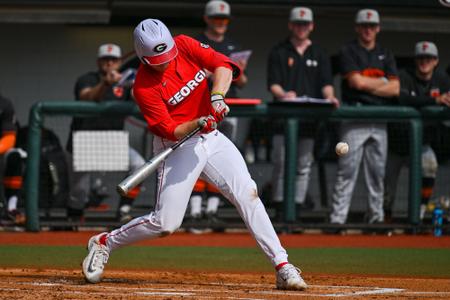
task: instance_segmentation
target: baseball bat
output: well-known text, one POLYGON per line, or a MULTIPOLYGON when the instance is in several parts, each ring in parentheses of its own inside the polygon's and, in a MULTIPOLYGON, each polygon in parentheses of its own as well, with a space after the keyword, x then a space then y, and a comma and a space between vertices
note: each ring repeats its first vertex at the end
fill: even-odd
POLYGON ((164 161, 174 150, 180 146, 187 140, 193 136, 201 130, 201 127, 198 127, 192 131, 185 136, 180 140, 167 149, 148 160, 147 162, 136 170, 117 185, 117 190, 120 195, 125 196, 129 193, 128 192, 141 183, 157 169, 160 163, 164 161))

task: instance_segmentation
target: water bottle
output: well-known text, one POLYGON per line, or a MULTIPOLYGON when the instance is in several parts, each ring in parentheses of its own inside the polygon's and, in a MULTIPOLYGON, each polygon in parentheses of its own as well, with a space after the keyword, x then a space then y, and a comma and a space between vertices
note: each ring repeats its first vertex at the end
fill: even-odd
POLYGON ((433 211, 433 218, 434 232, 434 236, 436 236, 437 237, 442 236, 442 231, 443 215, 443 211, 440 207, 436 207, 433 211))

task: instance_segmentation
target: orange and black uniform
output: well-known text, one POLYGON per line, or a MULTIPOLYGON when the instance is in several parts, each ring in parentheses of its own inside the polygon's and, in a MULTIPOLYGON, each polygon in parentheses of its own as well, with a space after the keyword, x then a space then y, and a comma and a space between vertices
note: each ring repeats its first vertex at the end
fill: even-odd
MULTIPOLYGON (((99 116, 92 118, 74 117, 71 126, 71 132, 68 139, 67 150, 72 153, 72 135, 73 131, 84 130, 124 130, 124 121, 125 117, 121 116, 99 116)), ((75 101, 80 101, 80 93, 83 89, 96 86, 101 80, 101 74, 98 72, 89 72, 83 75, 78 78, 74 89, 75 101)), ((116 101, 133 101, 131 95, 131 88, 127 87, 110 86, 106 91, 104 97, 99 102, 115 100, 116 101)))
MULTIPOLYGON (((97 116, 94 118, 84 117, 74 117, 71 126, 66 148, 68 152, 72 153, 73 143, 72 137, 74 131, 89 130, 99 130, 103 131, 114 130, 124 130, 125 116, 118 116, 108 115, 106 116, 97 116)), ((82 179, 90 175, 89 172, 73 172, 74 183, 72 189, 72 195, 68 204, 70 214, 81 214, 80 208, 89 200, 96 199, 91 202, 87 202, 87 206, 95 206, 99 204, 98 202, 103 200, 98 194, 91 198, 85 195, 94 191, 94 195, 97 191, 92 189, 88 180, 82 179)), ((77 79, 74 89, 75 101, 80 101, 80 93, 83 89, 96 86, 100 83, 102 74, 98 71, 92 71, 84 74, 77 79)), ((106 89, 104 96, 97 102, 114 101, 133 101, 131 91, 131 87, 112 85, 106 89)), ((125 196, 121 197, 119 208, 125 205, 131 205, 132 201, 137 197, 140 191, 140 187, 136 187, 125 196)))
MULTIPOLYGON (((222 42, 216 42, 210 39, 203 33, 196 37, 197 40, 212 47, 216 51, 223 54, 228 57, 229 57, 231 53, 242 50, 241 47, 232 40, 225 36, 222 42)), ((202 195, 205 191, 209 194, 212 194, 217 196, 221 195, 218 189, 213 185, 209 183, 204 180, 199 178, 196 183, 193 190, 193 195, 202 195)), ((238 89, 237 85, 233 82, 230 87, 227 93, 227 98, 238 98, 238 89)), ((231 137, 227 131, 229 130, 224 130, 224 134, 231 139, 231 137)), ((210 87, 212 82, 209 82, 210 87)))
MULTIPOLYGON (((231 39, 226 36, 224 38, 221 42, 217 42, 210 39, 203 33, 196 37, 197 40, 212 47, 216 51, 223 54, 228 57, 234 52, 240 51, 243 49, 231 39)), ((226 96, 229 98, 238 98, 238 86, 233 82, 230 87, 228 91, 226 96)))
POLYGON ((0 128, 0 145, 1 167, 3 178, 3 186, 4 190, 2 196, 2 201, 5 201, 3 194, 7 200, 12 194, 16 194, 21 189, 23 181, 20 157, 18 162, 11 167, 11 159, 4 164, 4 155, 15 146, 17 133, 17 123, 13 105, 10 100, 0 95, 0 121, 1 119, 0 128))
MULTIPOLYGON (((6 98, 0 95, 0 135, 1 133, 0 142, 0 155, 3 155, 9 150, 15 146, 17 130, 16 118, 13 106, 11 102, 6 98)), ((22 173, 20 168, 5 168, 5 174, 3 180, 5 191, 7 198, 9 194, 13 191, 19 190, 22 186, 22 173)))
MULTIPOLYGON (((324 86, 333 85, 333 81, 330 60, 324 50, 313 42, 302 55, 298 53, 288 38, 274 47, 272 49, 269 55, 267 68, 267 86, 269 87, 274 84, 278 84, 286 91, 295 91, 298 97, 305 96, 315 98, 323 98, 322 90, 324 86)), ((300 136, 305 136, 312 137, 316 136, 316 123, 302 121, 301 124, 300 136)), ((281 129, 282 125, 278 123, 275 130, 278 133, 284 133, 281 129)), ((275 98, 274 101, 279 101, 275 98)))
MULTIPOLYGON (((398 73, 394 56, 391 51, 376 44, 374 49, 368 50, 363 47, 355 40, 342 47, 340 54, 340 60, 341 72, 346 79, 352 73, 358 73, 365 76, 376 78, 398 79, 398 73)), ((345 78, 342 82, 342 99, 345 104, 350 105, 357 105, 361 104, 368 105, 382 105, 389 104, 388 98, 378 96, 359 90, 351 88, 345 78)))
MULTIPOLYGON (((428 81, 418 78, 415 72, 415 68, 400 71, 400 95, 398 101, 398 105, 411 106, 419 108, 425 106, 436 105, 436 97, 448 92, 450 92, 450 78, 443 72, 439 70, 434 70, 432 77, 428 81)), ((389 150, 390 156, 395 156, 404 157, 409 155, 409 148, 404 145, 409 145, 409 125, 403 123, 390 123, 388 127, 389 150)), ((424 127, 423 144, 431 147, 431 151, 437 150, 438 154, 441 147, 439 141, 444 140, 441 135, 446 131, 446 127, 435 122, 430 123, 426 122, 424 127)), ((422 180, 422 204, 426 204, 432 195, 435 182, 435 174, 431 177, 430 172, 423 171, 422 180)), ((385 207, 386 211, 391 211, 394 199, 386 198, 385 207)), ((392 171, 388 166, 387 171, 387 181, 394 180, 389 178, 392 171)), ((428 166, 421 165, 424 170, 428 166)), ((390 183, 386 182, 387 188, 390 183)), ((393 194, 393 191, 387 191, 393 194)), ((395 172, 400 172, 396 169, 395 172)))
MULTIPOLYGON (((400 95, 398 99, 398 105, 411 106, 418 108, 425 106, 437 105, 435 98, 442 94, 450 91, 450 79, 446 74, 436 69, 429 81, 425 81, 417 77, 414 69, 400 70, 400 95)), ((409 149, 404 145, 409 145, 409 127, 407 124, 399 123, 390 123, 388 128, 389 138, 389 151, 392 151, 399 155, 409 155, 409 149)), ((424 144, 428 144, 437 139, 436 134, 436 126, 432 125, 433 126, 426 125, 423 140, 424 144)))
POLYGON ((15 142, 15 138, 17 130, 16 123, 16 118, 13 106, 11 102, 6 98, 0 95, 0 121, 1 119, 0 128, 0 135, 1 133, 0 142, 0 155, 5 153, 14 146, 15 142))
POLYGON ((300 55, 293 46, 289 39, 286 40, 275 46, 271 51, 269 55, 267 77, 268 75, 268 87, 274 84, 279 84, 286 91, 295 91, 298 96, 306 96, 314 98, 323 98, 322 89, 324 86, 333 84, 332 74, 330 61, 324 50, 313 42, 306 50, 303 55, 300 55))
MULTIPOLYGON (((373 223, 384 222, 383 204, 384 200, 384 184, 387 154, 387 126, 385 122, 363 122, 357 120, 341 122, 339 129, 340 140, 344 140, 352 147, 348 154, 339 157, 336 180, 332 197, 332 212, 330 216, 330 223, 344 224, 347 220, 354 189, 361 164, 364 168, 364 177, 368 192, 369 207, 368 222, 373 223)), ((391 51, 382 47, 377 43, 369 50, 360 45, 356 39, 346 44, 341 48, 339 56, 340 69, 342 77, 342 102, 347 105, 362 106, 386 105, 395 101, 390 97, 379 97, 374 94, 353 88, 349 84, 348 79, 351 74, 359 74, 363 76, 381 79, 398 80, 398 72, 394 57, 391 51)))

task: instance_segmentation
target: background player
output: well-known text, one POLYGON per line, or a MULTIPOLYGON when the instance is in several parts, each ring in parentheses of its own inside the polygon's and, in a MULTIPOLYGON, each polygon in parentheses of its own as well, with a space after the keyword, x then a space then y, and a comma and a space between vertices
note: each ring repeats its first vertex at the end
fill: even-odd
MULTIPOLYGON (((195 37, 199 41, 210 46, 215 50, 227 56, 233 53, 241 50, 241 47, 227 36, 228 26, 231 19, 231 10, 230 6, 226 1, 218 0, 212 0, 205 5, 204 20, 206 27, 205 32, 195 37)), ((219 225, 217 217, 217 212, 220 202, 221 195, 216 187, 200 179, 195 183, 193 195, 190 200, 190 214, 194 219, 198 219, 202 217, 202 199, 205 193, 207 201, 205 212, 205 216, 209 223, 215 226, 219 225)), ((237 139, 237 129, 238 121, 240 124, 240 130, 247 134, 247 120, 239 120, 235 117, 228 117, 219 124, 219 130, 227 137, 236 144, 238 148, 242 146, 237 139)), ((243 72, 239 78, 231 84, 230 88, 227 94, 227 98, 238 98, 238 90, 246 85, 248 80, 247 75, 243 72)), ((244 72, 247 67, 247 60, 238 60, 236 63, 244 72)), ((212 79, 210 75, 208 83, 212 84, 212 79)), ((191 232, 197 232, 195 229, 191 232)))
POLYGON ((237 78, 240 72, 239 67, 223 55, 215 51, 208 46, 184 35, 177 36, 174 40, 167 28, 160 20, 148 19, 141 22, 134 30, 135 50, 142 63, 138 71, 133 90, 138 104, 152 132, 156 135, 154 139, 154 149, 156 154, 201 125, 202 133, 195 136, 174 151, 158 169, 158 189, 155 210, 148 215, 133 220, 120 228, 108 233, 102 233, 91 238, 88 244, 89 253, 83 262, 83 270, 86 280, 94 283, 100 281, 110 252, 120 247, 145 239, 151 239, 171 234, 181 225, 189 200, 189 196, 197 179, 201 175, 214 183, 227 198, 234 204, 257 243, 271 262, 277 271, 277 287, 281 289, 292 289, 301 290, 307 287, 300 275, 300 271, 287 261, 287 252, 281 245, 257 192, 256 184, 251 178, 242 156, 232 142, 215 129, 217 122, 221 121, 229 111, 224 98, 233 78, 237 78), (204 68, 215 74, 211 93, 208 88, 204 68))
MULTIPOLYGON (((450 106, 450 79, 446 74, 437 68, 439 61, 438 49, 434 43, 427 41, 416 42, 414 54, 415 58, 415 64, 407 68, 399 73, 400 79, 400 91, 399 104, 417 107, 436 105, 450 106)), ((398 179, 402 166, 408 164, 409 152, 406 145, 409 145, 409 129, 407 125, 403 123, 390 123, 388 128, 389 138, 389 145, 388 162, 386 166, 385 191, 384 207, 387 217, 391 217, 393 207, 395 199, 398 179)), ((435 152, 432 147, 432 142, 439 139, 435 136, 439 130, 438 122, 425 123, 422 151, 422 195, 420 213, 420 218, 423 219, 426 210, 426 206, 433 193, 433 189, 438 169, 438 161, 435 152)))
MULTIPOLYGON (((119 72, 122 62, 121 57, 122 53, 121 48, 117 45, 110 43, 101 45, 98 49, 97 58, 97 64, 98 70, 84 74, 78 78, 75 87, 75 100, 80 101, 88 101, 99 102, 112 100, 123 101, 132 101, 131 86, 117 84, 121 79, 123 75, 119 72)), ((73 172, 73 185, 70 199, 68 204, 69 210, 69 214, 73 216, 82 214, 83 209, 86 205, 90 205, 89 201, 95 200, 93 205, 99 205, 97 199, 92 199, 92 193, 94 180, 92 172, 73 172)), ((83 118, 77 117, 73 119, 67 147, 68 151, 72 153, 72 135, 73 131, 82 130, 124 130, 124 117, 119 117, 103 116, 105 117, 87 118, 83 118)), ((139 186, 126 196, 121 198, 118 208, 117 215, 118 220, 122 222, 128 222, 131 218, 129 213, 133 201, 139 193, 139 186)), ((130 169, 132 170, 143 164, 144 160, 140 154, 129 146, 129 153, 130 169)))
MULTIPOLYGON (((3 172, 4 164, 5 166, 4 159, 15 145, 17 132, 17 122, 14 108, 10 100, 4 97, 0 93, 0 149, 1 171, 3 172)), ((5 197, 0 194, 1 199, 0 203, 1 203, 5 214, 16 223, 22 224, 25 220, 24 215, 17 210, 18 200, 18 196, 11 192, 19 189, 22 184, 22 180, 18 174, 9 172, 10 173, 5 174, 3 180, 3 186, 5 197)), ((22 170, 17 169, 16 172, 20 174, 22 170)))
MULTIPOLYGON (((399 95, 399 84, 397 68, 392 52, 380 46, 375 39, 380 31, 380 18, 378 12, 372 9, 362 9, 356 14, 355 23, 355 28, 357 35, 357 39, 343 46, 339 54, 341 72, 343 77, 342 86, 342 98, 344 103, 348 105, 380 105, 394 103, 394 97, 399 95)), ((382 223, 384 220, 383 201, 384 187, 383 183, 387 153, 387 132, 385 123, 375 123, 344 121, 340 127, 340 140, 349 143, 350 151, 345 155, 339 156, 337 174, 332 199, 332 212, 330 216, 331 223, 342 224, 346 222, 349 209, 361 162, 363 162, 365 179, 369 198, 369 215, 367 219, 368 223, 382 223)))
MULTIPOLYGON (((269 55, 267 76, 268 80, 268 87, 276 102, 288 102, 296 97, 305 96, 316 98, 328 98, 337 108, 339 103, 335 96, 334 92, 331 68, 329 58, 317 43, 311 41, 310 36, 314 28, 313 13, 308 7, 296 7, 291 10, 288 25, 290 36, 272 49, 269 55)), ((314 142, 317 135, 317 122, 308 122, 302 121, 300 125, 300 137, 298 143, 298 156, 295 201, 298 206, 304 204, 310 177, 311 169, 314 159, 314 142)), ((284 165, 284 136, 280 127, 273 137, 272 159, 274 163, 273 177, 273 201, 281 204, 283 199, 284 165)))

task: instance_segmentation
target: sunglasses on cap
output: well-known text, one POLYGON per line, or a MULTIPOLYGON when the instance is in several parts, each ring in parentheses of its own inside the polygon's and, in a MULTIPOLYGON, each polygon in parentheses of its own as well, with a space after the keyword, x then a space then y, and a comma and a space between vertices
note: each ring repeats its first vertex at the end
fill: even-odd
POLYGON ((419 55, 414 58, 417 60, 428 60, 437 59, 437 57, 436 56, 428 55, 419 55))
POLYGON ((379 24, 373 23, 359 23, 361 24, 357 24, 357 25, 362 27, 365 28, 374 29, 379 26, 379 24))
POLYGON ((113 56, 102 56, 104 57, 100 57, 99 59, 105 61, 111 61, 116 62, 120 60, 120 58, 113 56))
POLYGON ((210 20, 212 24, 217 25, 228 25, 230 23, 230 19, 226 17, 210 17, 209 20, 210 20))

